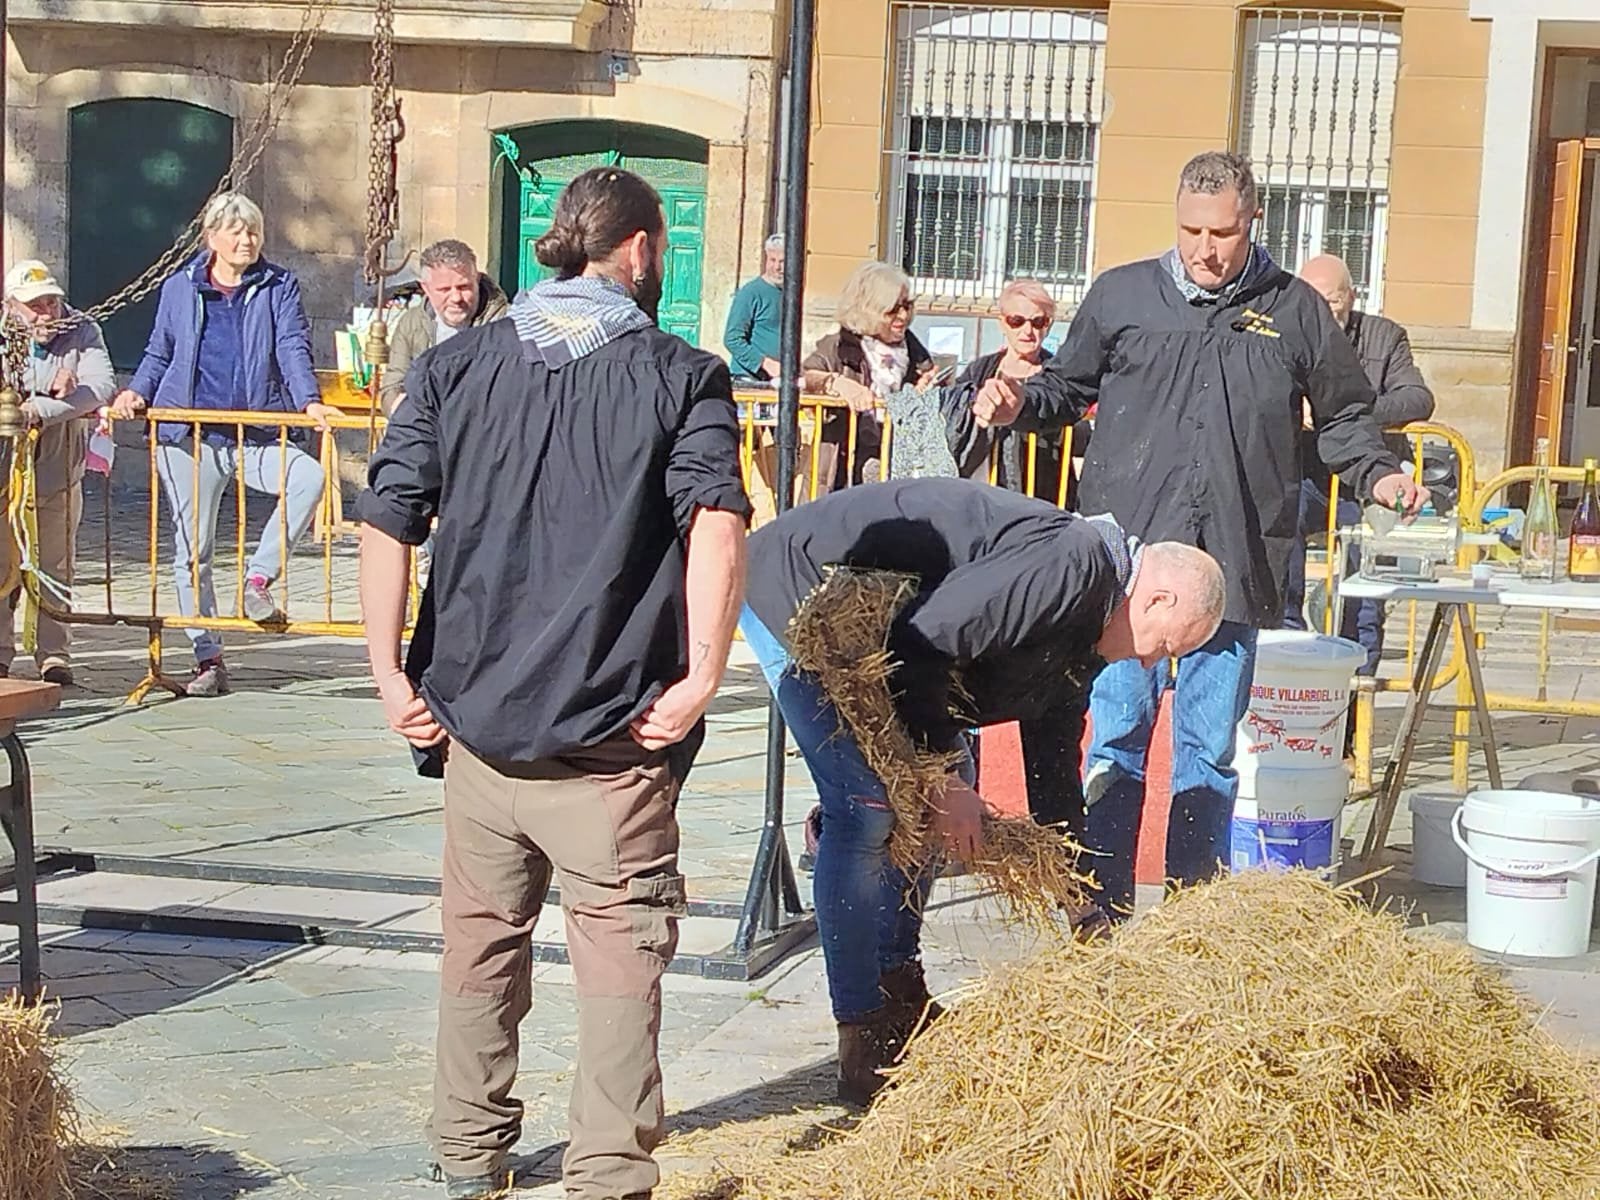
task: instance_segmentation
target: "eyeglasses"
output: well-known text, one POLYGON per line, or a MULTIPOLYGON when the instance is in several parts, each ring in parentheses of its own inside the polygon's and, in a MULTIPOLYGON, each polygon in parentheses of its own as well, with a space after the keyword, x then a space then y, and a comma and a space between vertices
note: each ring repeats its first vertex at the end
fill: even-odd
POLYGON ((915 311, 917 301, 913 298, 903 298, 895 303, 892 307, 885 312, 886 317, 892 318, 903 313, 908 315, 915 311))
POLYGON ((1013 330, 1017 330, 1029 325, 1036 331, 1043 332, 1053 323, 1051 318, 1043 316, 1026 317, 1018 314, 1009 314, 1002 318, 1005 325, 1013 330))

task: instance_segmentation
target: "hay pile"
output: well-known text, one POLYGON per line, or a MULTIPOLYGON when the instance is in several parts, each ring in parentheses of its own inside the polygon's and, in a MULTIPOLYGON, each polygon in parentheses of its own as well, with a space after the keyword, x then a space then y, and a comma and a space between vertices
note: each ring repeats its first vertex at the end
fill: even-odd
POLYGON ((77 1139, 76 1122, 70 1098, 57 1073, 50 1027, 54 1009, 21 1004, 14 995, 0 1002, 0 1196, 10 1200, 60 1200, 71 1195, 69 1152, 77 1139))
POLYGON ((1402 921, 1305 876, 1252 873, 1183 893, 1101 947, 1063 943, 998 975, 912 1043, 898 1076, 857 1129, 814 1150, 755 1163, 728 1161, 732 1173, 697 1193, 765 1200, 1034 1200, 1591 1200, 1600 1193, 1600 1071, 1556 1045, 1507 986, 1458 947, 1405 934, 1402 921))
MULTIPOLYGON (((895 613, 916 593, 915 579, 894 572, 833 569, 798 609, 786 631, 794 663, 817 676, 869 764, 883 782, 895 820, 888 849, 890 863, 914 875, 939 849, 930 830, 930 798, 938 794, 961 755, 933 753, 917 748, 895 709, 890 683, 895 664, 886 644, 895 613)), ((1014 920, 1038 931, 1057 929, 1061 913, 1083 909, 1093 883, 1076 869, 1080 850, 1068 837, 1026 821, 990 817, 984 819, 985 851, 967 867, 988 880, 1014 920)))

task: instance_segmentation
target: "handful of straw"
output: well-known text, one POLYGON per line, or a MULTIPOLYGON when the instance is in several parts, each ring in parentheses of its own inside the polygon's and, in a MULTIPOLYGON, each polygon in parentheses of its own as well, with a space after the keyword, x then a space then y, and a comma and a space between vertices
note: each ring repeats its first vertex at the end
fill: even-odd
MULTIPOLYGON (((887 647, 892 620, 917 589, 914 578, 896 572, 835 569, 805 600, 786 630, 794 664, 815 675, 839 713, 846 732, 855 739, 867 763, 883 782, 895 823, 887 850, 891 865, 915 875, 937 849, 930 828, 934 805, 961 756, 918 749, 895 708, 890 682, 896 665, 887 647)), ((1076 869, 1080 849, 1067 835, 1028 822, 985 815, 983 851, 967 866, 990 882, 1014 921, 1038 932, 1058 930, 1060 913, 1083 907, 1093 883, 1076 869)))

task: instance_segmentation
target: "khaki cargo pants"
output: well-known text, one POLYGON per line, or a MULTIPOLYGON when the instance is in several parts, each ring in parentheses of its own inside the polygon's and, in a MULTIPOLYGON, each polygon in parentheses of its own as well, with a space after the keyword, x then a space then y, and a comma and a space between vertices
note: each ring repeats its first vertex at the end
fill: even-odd
POLYGON ((443 955, 435 1088, 428 1137, 447 1175, 466 1176, 499 1171, 521 1133, 522 1104, 511 1096, 518 1066, 518 1026, 531 1008, 531 935, 553 875, 558 880, 579 1007, 577 1060, 570 1109, 570 1140, 563 1164, 566 1193, 575 1200, 615 1200, 648 1196, 660 1176, 651 1154, 664 1134, 664 1109, 658 1051, 661 1004, 660 979, 677 946, 677 920, 685 911, 684 881, 677 871, 679 836, 674 810, 677 788, 663 755, 649 755, 627 736, 572 756, 535 763, 491 765, 452 744, 445 769, 445 844, 442 878, 443 955))

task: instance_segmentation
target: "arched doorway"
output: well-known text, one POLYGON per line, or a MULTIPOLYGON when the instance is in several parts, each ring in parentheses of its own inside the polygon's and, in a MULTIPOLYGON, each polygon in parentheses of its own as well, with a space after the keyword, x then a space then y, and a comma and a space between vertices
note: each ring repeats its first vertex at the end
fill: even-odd
MULTIPOLYGON (((74 107, 69 114, 68 265, 72 303, 83 308, 106 299, 137 277, 166 251, 212 193, 229 165, 233 147, 233 119, 226 114, 186 102, 152 98, 100 100, 74 107)), ((110 354, 118 368, 134 368, 142 354, 154 317, 157 297, 152 295, 109 318, 103 327, 110 354)))
POLYGON ((644 177, 661 193, 668 223, 668 246, 660 326, 696 345, 700 335, 709 142, 705 139, 667 129, 611 121, 583 120, 526 126, 495 135, 496 155, 502 170, 498 275, 510 294, 549 275, 534 259, 533 244, 549 227, 557 197, 564 185, 593 166, 621 166, 644 177))

